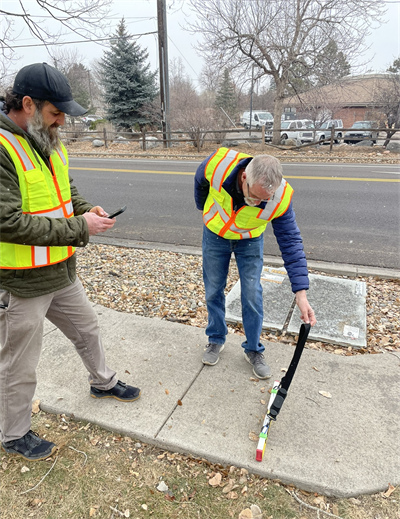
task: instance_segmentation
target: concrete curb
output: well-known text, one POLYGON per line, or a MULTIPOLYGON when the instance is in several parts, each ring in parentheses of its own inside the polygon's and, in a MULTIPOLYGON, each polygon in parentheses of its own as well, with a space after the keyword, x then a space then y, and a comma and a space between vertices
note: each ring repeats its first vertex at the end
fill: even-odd
MULTIPOLYGON (((353 277, 361 276, 370 277, 374 277, 380 279, 391 279, 400 280, 400 271, 393 269, 381 268, 377 267, 335 263, 331 262, 308 260, 308 267, 318 271, 338 275, 343 275, 353 277)), ((154 242, 141 241, 131 240, 101 236, 94 236, 90 238, 91 243, 117 246, 121 247, 151 250, 156 250, 200 256, 202 253, 201 248, 189 246, 177 245, 154 242)), ((283 266, 283 260, 279 257, 264 255, 264 263, 269 265, 278 267, 283 266)))

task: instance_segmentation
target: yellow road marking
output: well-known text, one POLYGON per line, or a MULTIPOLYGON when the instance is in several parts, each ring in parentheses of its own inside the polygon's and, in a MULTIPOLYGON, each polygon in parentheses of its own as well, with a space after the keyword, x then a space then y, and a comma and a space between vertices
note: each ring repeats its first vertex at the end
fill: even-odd
MULTIPOLYGON (((377 182, 389 182, 400 183, 400 179, 371 178, 345 177, 334 177, 326 176, 328 177, 318 176, 302 176, 284 175, 284 179, 296 179, 319 180, 346 181, 354 181, 377 182)), ((132 173, 149 174, 158 174, 181 175, 187 175, 194 176, 195 172, 180 172, 170 171, 148 170, 113 169, 111 168, 98 168, 76 167, 70 167, 69 170, 94 171, 101 171, 117 173, 122 172, 132 173)))

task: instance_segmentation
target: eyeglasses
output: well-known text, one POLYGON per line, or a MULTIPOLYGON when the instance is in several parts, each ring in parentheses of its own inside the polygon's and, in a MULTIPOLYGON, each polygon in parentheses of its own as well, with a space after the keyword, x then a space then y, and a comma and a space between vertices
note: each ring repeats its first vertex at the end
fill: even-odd
POLYGON ((252 197, 250 195, 249 184, 250 183, 246 182, 247 185, 248 195, 246 198, 251 201, 256 202, 254 201, 264 202, 268 202, 273 200, 275 195, 275 192, 272 193, 268 199, 263 199, 252 197))

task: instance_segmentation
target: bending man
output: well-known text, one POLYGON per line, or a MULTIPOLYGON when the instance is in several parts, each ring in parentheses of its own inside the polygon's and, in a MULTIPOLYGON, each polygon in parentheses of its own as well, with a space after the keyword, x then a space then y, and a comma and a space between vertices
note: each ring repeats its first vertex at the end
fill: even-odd
POLYGON ((195 176, 195 200, 197 208, 203 211, 203 276, 208 314, 208 324, 206 331, 209 341, 202 358, 203 363, 212 366, 218 362, 220 353, 224 348, 227 332, 225 317, 225 290, 231 254, 235 254, 241 285, 242 318, 246 339, 242 344, 245 359, 252 365, 254 374, 261 379, 270 378, 271 371, 264 358, 264 347, 260 342, 263 318, 263 303, 260 279, 263 265, 263 233, 268 223, 271 222, 303 321, 312 325, 316 323, 314 313, 307 300, 306 291, 309 287, 308 271, 301 238, 291 201, 293 190, 282 176, 282 166, 278 159, 268 155, 254 157, 225 148, 220 148, 200 165, 195 176))

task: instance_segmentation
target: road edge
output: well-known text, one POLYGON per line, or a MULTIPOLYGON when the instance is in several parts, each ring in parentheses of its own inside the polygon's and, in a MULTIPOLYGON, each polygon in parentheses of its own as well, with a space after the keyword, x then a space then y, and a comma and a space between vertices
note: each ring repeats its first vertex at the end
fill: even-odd
MULTIPOLYGON (((335 263, 311 260, 307 260, 308 268, 322 272, 353 277, 363 276, 368 277, 374 277, 380 279, 391 279, 400 280, 400 270, 368 266, 335 263)), ((149 250, 157 250, 161 251, 201 256, 202 252, 202 248, 177 244, 171 244, 115 238, 104 236, 90 236, 90 243, 149 250)), ((283 266, 283 261, 281 257, 265 255, 263 257, 264 264, 279 267, 283 266)))

